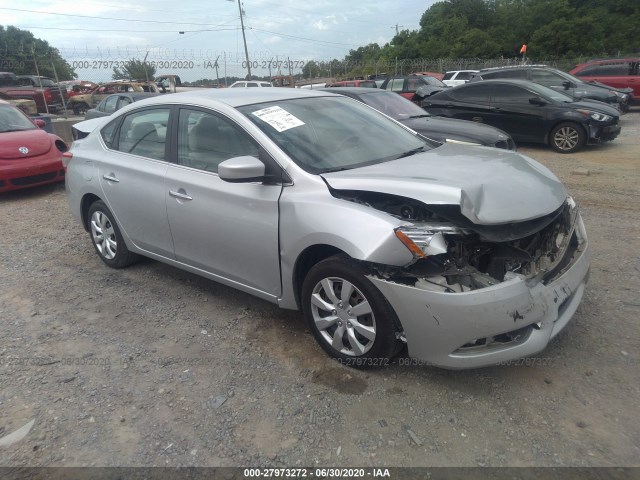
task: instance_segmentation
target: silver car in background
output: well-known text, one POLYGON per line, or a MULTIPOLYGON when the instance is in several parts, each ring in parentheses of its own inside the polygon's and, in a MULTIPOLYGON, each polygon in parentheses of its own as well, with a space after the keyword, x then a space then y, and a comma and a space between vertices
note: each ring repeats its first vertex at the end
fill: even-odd
POLYGON ((141 254, 237 288, 288 309, 300 309, 319 344, 331 356, 352 366, 373 366, 387 363, 406 343, 410 357, 446 368, 473 368, 535 354, 566 326, 581 302, 589 270, 589 252, 584 226, 575 204, 559 180, 544 166, 518 153, 487 147, 434 143, 360 102, 326 92, 259 88, 189 92, 141 100, 90 126, 94 131, 74 144, 65 182, 70 208, 89 234, 100 259, 112 268, 126 267, 141 254))

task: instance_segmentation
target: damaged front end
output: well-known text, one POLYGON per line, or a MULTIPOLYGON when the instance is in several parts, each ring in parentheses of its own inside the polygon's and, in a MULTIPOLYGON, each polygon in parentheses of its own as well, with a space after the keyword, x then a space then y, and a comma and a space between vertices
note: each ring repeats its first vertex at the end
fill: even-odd
POLYGON ((575 202, 570 197, 556 210, 545 216, 526 221, 499 225, 476 225, 462 215, 459 206, 445 205, 427 205, 409 198, 371 192, 333 190, 332 195, 381 210, 406 222, 396 229, 396 236, 413 254, 413 263, 400 267, 369 263, 372 280, 394 307, 404 327, 410 355, 450 368, 464 368, 487 365, 532 354, 541 349, 568 321, 579 304, 587 277, 588 263, 586 235, 575 202), (429 328, 447 329, 450 341, 433 345, 429 340, 429 328), (574 268, 579 259, 581 268, 574 268))

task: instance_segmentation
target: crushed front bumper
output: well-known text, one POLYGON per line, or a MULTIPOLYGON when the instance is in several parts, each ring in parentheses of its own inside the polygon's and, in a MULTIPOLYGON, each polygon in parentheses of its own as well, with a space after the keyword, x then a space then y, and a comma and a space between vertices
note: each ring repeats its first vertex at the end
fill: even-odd
POLYGON ((452 369, 483 367, 532 355, 544 349, 552 338, 566 326, 580 304, 588 278, 590 259, 584 224, 578 215, 575 231, 580 246, 572 252, 571 261, 558 276, 547 283, 540 281, 532 285, 522 274, 496 285, 468 292, 450 293, 435 291, 399 284, 374 276, 369 277, 390 303, 403 326, 410 356, 426 363, 452 369), (507 341, 492 342, 478 342, 478 339, 494 339, 511 339, 507 341))
POLYGON ((589 125, 589 144, 597 144, 606 141, 612 141, 621 133, 621 127, 618 123, 613 125, 604 126, 594 125, 589 125))

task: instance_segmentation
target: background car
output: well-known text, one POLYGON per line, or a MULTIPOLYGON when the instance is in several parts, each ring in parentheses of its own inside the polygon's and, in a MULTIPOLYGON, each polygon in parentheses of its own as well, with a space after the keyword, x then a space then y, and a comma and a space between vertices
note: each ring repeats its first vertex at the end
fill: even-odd
POLYGON ((326 86, 332 88, 337 87, 335 88, 344 87, 354 87, 373 88, 377 88, 376 82, 373 80, 365 80, 359 79, 361 80, 354 80, 342 81, 334 82, 326 86))
POLYGON ((36 115, 38 114, 36 102, 33 100, 27 99, 15 98, 1 92, 0 93, 0 99, 14 105, 23 111, 26 115, 36 115))
POLYGON ((141 82, 115 81, 98 86, 89 93, 72 96, 68 101, 67 106, 74 111, 74 115, 84 115, 89 109, 94 108, 105 98, 110 95, 116 93, 160 93, 158 88, 154 82, 141 82))
POLYGON ((63 181, 65 177, 65 172, 61 157, 68 149, 64 141, 55 135, 50 134, 38 127, 44 127, 44 122, 40 120, 33 121, 20 110, 7 102, 0 100, 0 193, 34 186, 63 181))
POLYGON ((424 136, 442 143, 464 143, 488 146, 512 150, 516 149, 515 142, 506 132, 490 126, 468 121, 451 119, 433 116, 412 102, 392 92, 378 89, 360 88, 332 88, 327 91, 344 95, 362 102, 391 117, 424 136))
POLYGON ((457 70, 455 71, 447 71, 442 79, 442 81, 445 85, 453 87, 454 86, 461 85, 468 82, 472 77, 479 70, 457 70))
POLYGON ((153 93, 119 93, 108 96, 99 103, 96 108, 88 110, 85 116, 85 120, 106 116, 110 115, 116 111, 136 101, 155 96, 159 94, 153 93))
POLYGON ((484 147, 435 143, 361 103, 332 93, 287 88, 255 89, 250 96, 237 88, 152 97, 97 121, 94 132, 73 144, 66 185, 70 209, 86 230, 100 260, 112 268, 124 268, 141 254, 233 287, 289 309, 300 309, 319 346, 343 364, 363 367, 386 364, 406 345, 412 358, 450 368, 474 368, 531 355, 545 347, 568 323, 581 301, 589 270, 589 248, 579 211, 560 181, 545 166, 515 152, 484 147))
POLYGON ((586 144, 595 144, 615 139, 620 132, 619 111, 615 108, 600 102, 585 100, 577 101, 564 94, 535 83, 519 80, 488 80, 462 85, 429 97, 423 103, 423 108, 435 115, 485 123, 501 129, 510 134, 516 142, 546 143, 559 153, 572 153, 580 149, 586 144))
POLYGON ((627 112, 630 98, 628 92, 622 92, 610 87, 595 85, 591 84, 563 71, 543 65, 523 65, 519 66, 497 67, 481 70, 472 77, 471 82, 490 79, 512 79, 527 80, 550 88, 570 96, 575 99, 588 99, 601 101, 616 106, 623 112, 627 112))
POLYGON ((229 88, 240 88, 261 87, 272 87, 272 83, 265 81, 259 81, 254 80, 250 81, 237 81, 230 85, 229 88))
POLYGON ((617 89, 631 90, 632 98, 630 103, 636 104, 640 103, 640 57, 630 57, 627 58, 599 59, 580 64, 573 68, 570 73, 584 81, 589 82, 598 82, 617 89))
POLYGON ((392 76, 388 78, 378 88, 395 92, 401 95, 409 100, 416 101, 425 97, 441 91, 449 87, 434 77, 422 75, 413 75, 409 76, 392 76))

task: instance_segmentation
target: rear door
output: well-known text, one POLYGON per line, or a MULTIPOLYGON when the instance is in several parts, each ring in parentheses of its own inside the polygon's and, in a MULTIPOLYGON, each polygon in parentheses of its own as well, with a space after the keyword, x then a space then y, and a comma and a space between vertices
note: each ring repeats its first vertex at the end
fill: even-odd
POLYGON ((457 88, 448 92, 446 97, 441 100, 436 100, 441 115, 453 118, 474 121, 482 123, 492 124, 491 98, 491 94, 493 90, 493 85, 480 82, 457 88))
POLYGON ((98 164, 99 180, 107 203, 121 228, 139 248, 169 258, 173 258, 174 250, 166 214, 165 195, 165 175, 168 165, 166 158, 166 134, 170 113, 170 107, 157 107, 137 110, 125 116, 119 128, 115 129, 117 122, 113 122, 103 129, 103 139, 109 149, 98 164))

